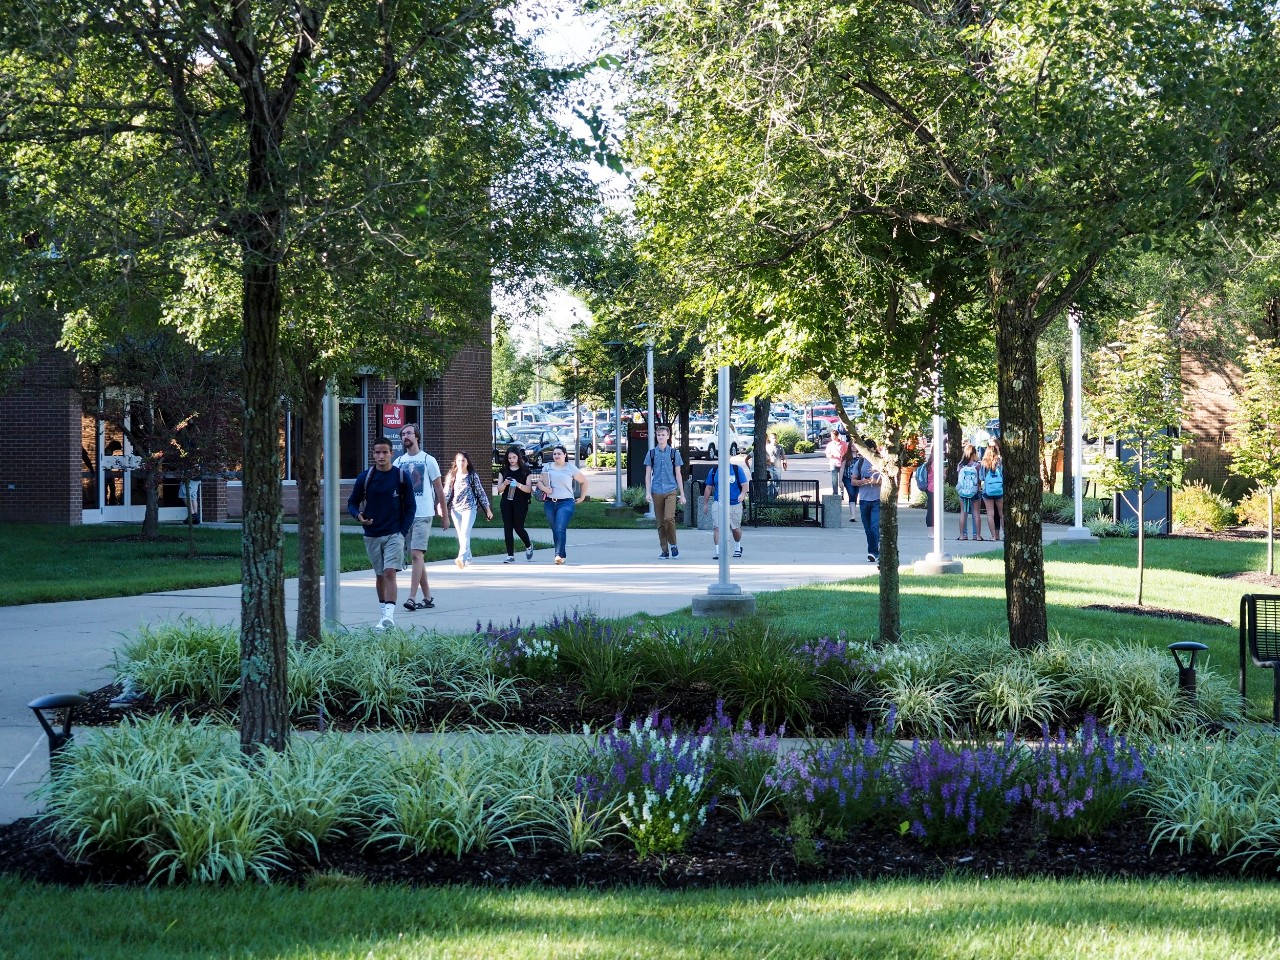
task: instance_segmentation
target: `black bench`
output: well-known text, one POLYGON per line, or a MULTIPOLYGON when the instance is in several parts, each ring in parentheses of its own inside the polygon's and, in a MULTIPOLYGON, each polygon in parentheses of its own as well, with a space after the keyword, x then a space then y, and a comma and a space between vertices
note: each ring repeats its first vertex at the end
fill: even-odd
POLYGON ((789 526, 814 524, 822 526, 822 501, 819 480, 770 480, 760 481, 753 478, 744 523, 750 525, 789 526))
POLYGON ((1280 726, 1280 596, 1270 595, 1243 595, 1240 602, 1239 653, 1240 658, 1239 681, 1240 694, 1247 707, 1246 688, 1246 674, 1249 658, 1255 666, 1273 670, 1273 725, 1280 726))

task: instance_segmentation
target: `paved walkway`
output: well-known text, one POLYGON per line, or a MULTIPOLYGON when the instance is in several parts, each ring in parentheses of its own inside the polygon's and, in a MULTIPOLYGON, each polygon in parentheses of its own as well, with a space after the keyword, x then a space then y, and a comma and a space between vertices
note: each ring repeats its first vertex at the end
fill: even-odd
MULTIPOLYGON (((665 613, 685 607, 718 578, 718 566, 711 558, 710 533, 680 530, 681 557, 660 561, 655 530, 570 529, 567 565, 554 567, 550 549, 537 551, 534 562, 505 565, 501 556, 479 559, 461 572, 450 561, 429 564, 429 577, 437 602, 434 610, 410 612, 397 608, 397 625, 464 633, 478 622, 540 622, 574 608, 611 616, 640 612, 665 613)), ((230 624, 239 622, 240 586, 233 585, 120 598, 0 607, 0 824, 35 812, 28 795, 47 770, 47 743, 26 703, 47 693, 95 689, 113 680, 112 651, 120 639, 143 625, 185 615, 230 624)), ((845 522, 843 529, 747 529, 744 558, 732 561, 731 580, 751 593, 872 575, 861 525, 845 522)), ((340 595, 341 621, 348 626, 373 624, 380 616, 371 572, 343 574, 340 595)), ((929 553, 932 541, 921 510, 903 510, 900 549, 904 565, 929 553)), ((955 541, 953 523, 947 523, 944 549, 958 555, 978 552, 992 544, 955 541)), ((296 580, 286 583, 287 622, 293 624, 296 608, 296 580)), ((1066 528, 1049 527, 1046 539, 1056 539, 1066 528)), ((400 575, 401 601, 406 597, 407 574, 400 575)))

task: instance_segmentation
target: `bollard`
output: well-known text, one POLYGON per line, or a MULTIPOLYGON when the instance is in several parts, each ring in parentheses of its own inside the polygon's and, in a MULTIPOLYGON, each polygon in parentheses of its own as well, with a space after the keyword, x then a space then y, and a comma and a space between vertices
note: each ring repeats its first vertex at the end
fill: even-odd
POLYGON ((1196 696, 1196 666, 1197 656, 1200 652, 1209 650, 1206 644, 1193 641, 1181 641, 1167 645, 1177 664, 1178 670, 1178 685, 1180 693, 1190 699, 1194 700, 1196 696), (1184 664, 1178 653, 1185 652, 1189 653, 1189 662, 1184 664))
POLYGON ((32 701, 28 704, 28 708, 32 709, 48 737, 51 762, 72 739, 71 727, 73 709, 87 702, 87 698, 77 694, 50 694, 32 701), (54 729, 43 714, 42 710, 57 710, 64 709, 64 721, 63 728, 60 732, 54 729))

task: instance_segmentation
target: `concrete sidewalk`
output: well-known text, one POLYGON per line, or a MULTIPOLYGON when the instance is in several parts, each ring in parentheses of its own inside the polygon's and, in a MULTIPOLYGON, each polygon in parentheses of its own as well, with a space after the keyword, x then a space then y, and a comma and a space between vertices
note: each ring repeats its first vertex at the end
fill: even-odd
MULTIPOLYGON (((478 623, 541 622, 558 613, 579 609, 613 617, 640 612, 665 613, 685 607, 719 577, 709 533, 681 529, 679 559, 661 561, 654 529, 624 530, 570 528, 567 565, 553 566, 551 549, 539 550, 530 564, 519 554, 515 564, 504 564, 502 556, 478 559, 462 571, 447 561, 428 565, 436 608, 411 613, 398 606, 396 625, 452 632, 470 632, 478 623)), ((26 703, 47 693, 96 689, 113 680, 112 651, 121 639, 142 625, 185 616, 231 624, 239 622, 240 586, 234 585, 121 598, 0 607, 0 824, 36 812, 28 796, 47 771, 47 743, 26 703)), ((731 580, 752 593, 873 575, 861 526, 845 521, 844 529, 749 528, 744 535, 745 557, 732 561, 731 580)), ((340 595, 341 621, 348 626, 370 625, 380 618, 372 572, 343 574, 340 595)), ((902 510, 900 548, 904 565, 921 558, 932 548, 922 510, 902 510)), ((944 549, 956 556, 980 552, 994 544, 955 541, 953 523, 947 524, 944 549)), ((291 626, 296 614, 296 580, 286 583, 286 617, 291 626)), ((1055 539, 1068 528, 1050 527, 1045 539, 1055 539)), ((407 573, 400 576, 400 602, 406 598, 407 573)), ((533 530, 531 535, 545 539, 546 531, 533 530)))

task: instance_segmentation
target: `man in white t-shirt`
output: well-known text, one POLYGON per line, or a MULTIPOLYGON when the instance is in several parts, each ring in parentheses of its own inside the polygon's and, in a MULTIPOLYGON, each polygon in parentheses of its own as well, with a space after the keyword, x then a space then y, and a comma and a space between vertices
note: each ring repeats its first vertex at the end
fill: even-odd
POLYGON ((407 546, 411 552, 412 564, 408 598, 404 604, 406 610, 429 609, 435 605, 430 592, 425 566, 424 555, 428 545, 433 515, 439 514, 442 519, 442 531, 449 528, 448 514, 443 511, 444 496, 440 469, 436 459, 421 449, 417 424, 410 423, 400 431, 405 452, 394 461, 394 465, 404 471, 415 493, 417 510, 407 546), (420 585, 422 600, 415 600, 420 585))

